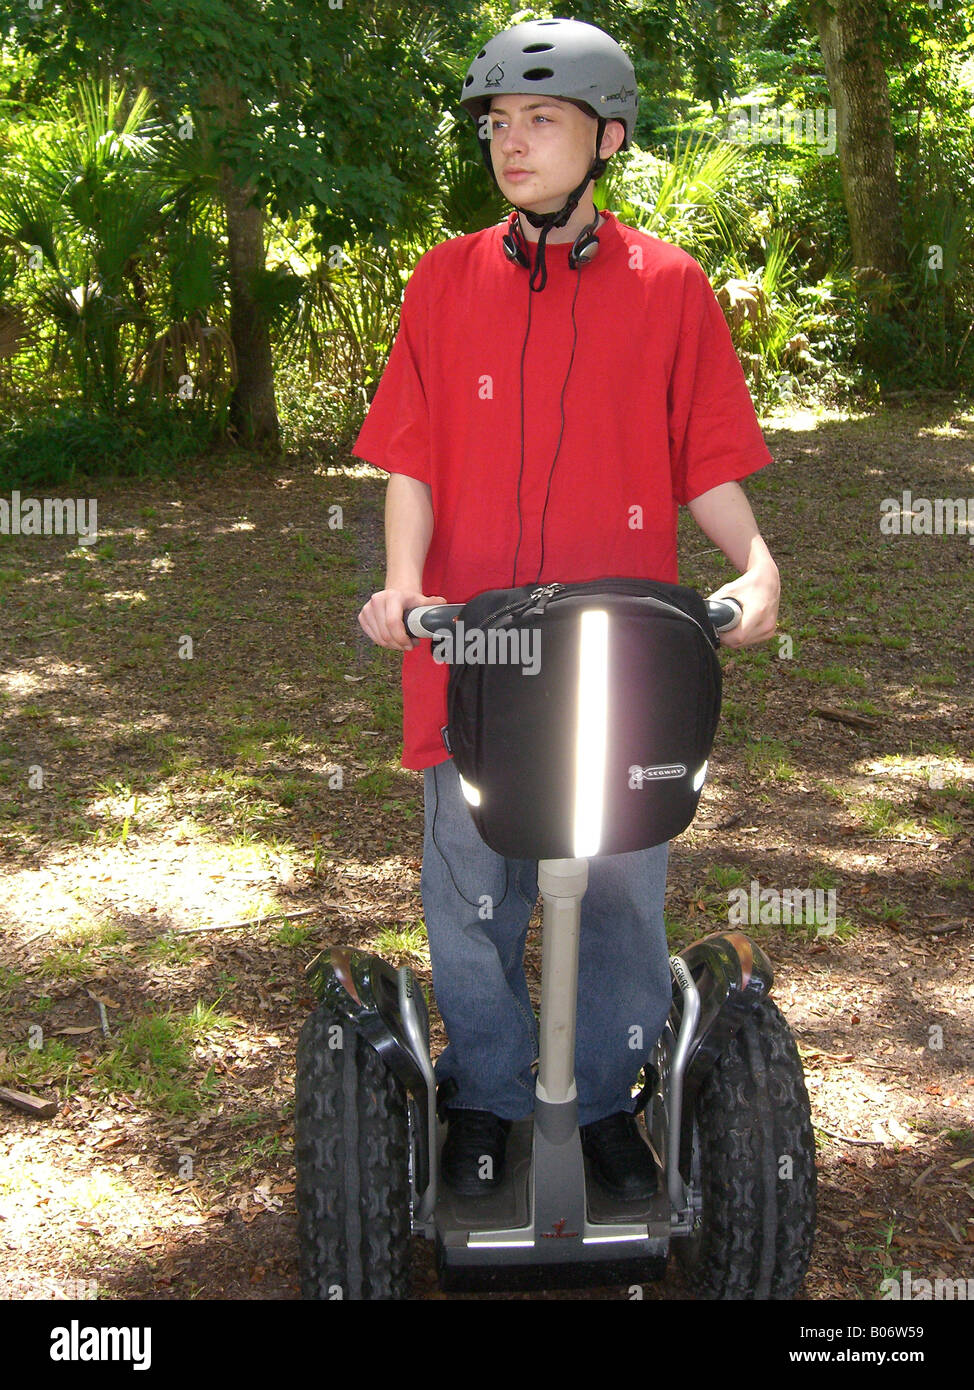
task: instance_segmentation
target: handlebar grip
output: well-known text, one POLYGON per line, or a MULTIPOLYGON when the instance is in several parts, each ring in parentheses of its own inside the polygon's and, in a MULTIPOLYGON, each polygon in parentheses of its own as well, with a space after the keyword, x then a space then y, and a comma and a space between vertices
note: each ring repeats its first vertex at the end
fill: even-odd
POLYGON ((403 622, 409 635, 418 638, 427 638, 444 629, 449 629, 463 605, 440 604, 419 606, 403 610, 403 622))
POLYGON ((741 623, 743 615, 743 607, 737 599, 729 596, 725 598, 717 599, 708 598, 707 603, 708 613, 715 630, 719 633, 727 632, 736 628, 741 623))
MULTIPOLYGON (((409 635, 418 638, 430 637, 439 631, 450 628, 463 606, 459 604, 414 606, 403 611, 403 622, 409 635)), ((730 632, 740 624, 744 612, 739 601, 731 596, 723 599, 707 599, 708 614, 717 633, 730 632)))

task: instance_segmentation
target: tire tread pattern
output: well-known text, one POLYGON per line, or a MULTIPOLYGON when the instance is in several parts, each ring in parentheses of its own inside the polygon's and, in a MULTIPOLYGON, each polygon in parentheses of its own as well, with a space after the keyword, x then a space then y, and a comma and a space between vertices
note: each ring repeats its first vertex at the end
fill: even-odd
POLYGON ((695 1115, 699 1140, 703 1205, 702 1227, 694 1237, 673 1244, 691 1288, 698 1297, 723 1300, 792 1299, 798 1293, 810 1259, 815 1225, 816 1191, 815 1144, 801 1062, 788 1025, 772 1000, 765 998, 735 1033, 698 1094, 695 1115), (791 1176, 779 1176, 780 1159, 791 1159, 791 1176))
POLYGON ((296 1197, 302 1299, 397 1300, 407 1298, 410 1231, 407 1106, 400 1084, 375 1051, 344 1019, 319 1008, 306 1019, 297 1048, 295 1129, 296 1197), (335 1024, 342 1028, 342 1047, 331 1046, 335 1024))

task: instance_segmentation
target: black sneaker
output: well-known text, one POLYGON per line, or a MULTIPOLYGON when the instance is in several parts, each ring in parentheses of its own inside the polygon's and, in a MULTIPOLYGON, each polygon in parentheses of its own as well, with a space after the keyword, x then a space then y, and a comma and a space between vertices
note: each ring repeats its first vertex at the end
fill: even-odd
POLYGON ((583 1152, 590 1161, 596 1179, 611 1195, 627 1200, 647 1200, 656 1194, 658 1186, 656 1167, 651 1151, 641 1135, 634 1115, 628 1112, 618 1112, 580 1129, 583 1152))
POLYGON ((445 1183, 458 1194, 469 1196, 485 1195, 499 1187, 503 1178, 507 1140, 512 1124, 488 1111, 446 1108, 445 1113, 449 1132, 442 1149, 440 1173, 445 1183))

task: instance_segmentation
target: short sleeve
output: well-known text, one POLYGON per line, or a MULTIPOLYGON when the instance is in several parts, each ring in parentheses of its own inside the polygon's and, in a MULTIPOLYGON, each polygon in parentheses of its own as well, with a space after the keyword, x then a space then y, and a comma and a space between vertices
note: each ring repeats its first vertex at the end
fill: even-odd
POLYGON ((388 472, 405 474, 425 483, 430 483, 430 433, 428 400, 425 388, 428 334, 428 310, 426 304, 424 267, 421 259, 407 284, 401 310, 398 332, 370 408, 352 449, 353 454, 388 472))
POLYGON ((696 261, 690 260, 685 275, 680 334, 668 390, 668 413, 673 496, 681 506, 724 482, 740 480, 773 460, 763 438, 745 378, 725 318, 704 270, 696 261))

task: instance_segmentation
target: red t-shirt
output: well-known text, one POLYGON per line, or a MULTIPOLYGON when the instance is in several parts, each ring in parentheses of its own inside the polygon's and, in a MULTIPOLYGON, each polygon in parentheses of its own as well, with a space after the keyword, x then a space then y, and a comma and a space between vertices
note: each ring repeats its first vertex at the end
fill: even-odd
MULTIPOLYGON (((434 527, 423 575, 424 593, 460 603, 485 590, 541 581, 573 582, 610 575, 677 581, 676 508, 724 482, 740 479, 771 462, 723 313, 701 266, 687 252, 604 215, 598 255, 578 272, 568 267, 569 242, 546 246, 547 286, 530 294, 529 272, 506 259, 501 243, 506 223, 443 242, 421 256, 406 287, 397 339, 352 453, 388 472, 406 474, 431 486, 434 527), (524 350, 523 475, 521 366, 524 350), (574 360, 572 310, 576 290, 574 360)), ((419 769, 445 760, 447 666, 433 661, 431 642, 422 642, 403 657, 404 768, 419 769)))

